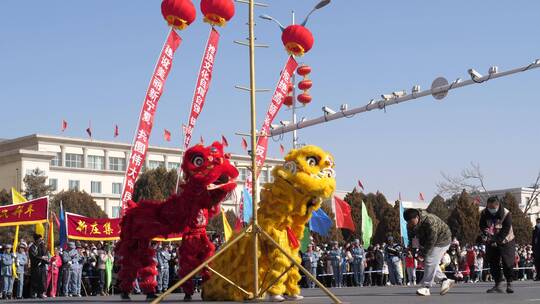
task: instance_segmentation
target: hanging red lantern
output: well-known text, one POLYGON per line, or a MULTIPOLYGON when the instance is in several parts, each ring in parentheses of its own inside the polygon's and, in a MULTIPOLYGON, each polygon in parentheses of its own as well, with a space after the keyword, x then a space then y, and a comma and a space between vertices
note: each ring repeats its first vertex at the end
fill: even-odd
POLYGON ((191 0, 163 0, 161 6, 162 15, 170 26, 172 26, 177 29, 182 30, 186 28, 195 20, 196 16, 196 10, 191 0))
POLYGON ((289 107, 291 107, 293 104, 293 96, 291 95, 286 95, 284 99, 283 104, 289 107))
POLYGON ((313 46, 314 40, 312 33, 305 27, 301 25, 291 25, 283 30, 282 35, 282 41, 285 47, 289 54, 297 56, 302 56, 310 50, 313 46))
POLYGON ((294 85, 291 83, 290 82, 287 86, 287 92, 288 94, 292 92, 294 88, 294 85))
POLYGON ((200 6, 202 12, 204 16, 204 21, 214 26, 225 26, 228 21, 234 16, 235 12, 234 2, 231 0, 202 0, 200 6))
POLYGON ((305 91, 311 88, 312 86, 312 81, 308 79, 304 79, 298 83, 298 88, 305 91))
POLYGON ((307 75, 311 73, 311 67, 307 65, 301 65, 301 66, 297 68, 297 74, 298 74, 305 77, 307 75))
POLYGON ((305 92, 297 96, 297 100, 301 103, 305 105, 306 104, 310 103, 312 100, 312 96, 305 92))

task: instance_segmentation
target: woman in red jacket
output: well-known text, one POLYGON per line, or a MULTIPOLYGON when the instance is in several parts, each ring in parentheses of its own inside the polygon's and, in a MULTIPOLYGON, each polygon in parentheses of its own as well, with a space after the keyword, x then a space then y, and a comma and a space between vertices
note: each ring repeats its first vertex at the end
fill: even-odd
POLYGON ((57 290, 58 276, 60 268, 62 264, 61 253, 61 251, 57 249, 56 253, 55 255, 51 257, 47 274, 47 286, 46 290, 48 290, 49 291, 48 296, 52 297, 56 297, 57 290))

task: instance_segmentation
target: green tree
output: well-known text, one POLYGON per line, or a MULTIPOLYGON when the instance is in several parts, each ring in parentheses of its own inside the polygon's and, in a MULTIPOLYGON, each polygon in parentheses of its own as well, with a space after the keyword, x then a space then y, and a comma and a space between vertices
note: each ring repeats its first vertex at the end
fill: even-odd
MULTIPOLYGON (((221 213, 220 213, 215 216, 209 220, 207 228, 208 233, 216 233, 224 237, 224 230, 223 221, 221 213)), ((232 210, 228 210, 225 212, 225 216, 231 227, 234 231, 237 218, 235 212, 232 210)))
POLYGON ((164 200, 168 198, 175 189, 178 176, 176 170, 167 171, 164 167, 159 167, 155 169, 147 170, 140 175, 135 184, 133 196, 133 200, 137 202, 143 199, 146 200, 164 200))
POLYGON ((23 194, 28 200, 50 195, 52 191, 52 186, 46 185, 47 178, 48 177, 44 175, 44 171, 40 170, 39 168, 35 168, 35 169, 25 176, 23 180, 25 186, 25 190, 23 194))
POLYGON ((450 214, 451 210, 449 209, 447 204, 442 196, 438 195, 432 199, 432 200, 427 209, 428 212, 436 215, 444 221, 446 221, 448 218, 450 214))
POLYGON ((9 193, 6 189, 2 189, 1 191, 0 189, 0 206, 8 205, 12 204, 11 192, 9 190, 9 193))
POLYGON ((512 216, 512 222, 513 230, 515 235, 516 243, 520 245, 525 245, 530 243, 532 236, 532 232, 533 228, 530 220, 526 214, 520 209, 518 204, 515 198, 511 193, 507 192, 503 199, 503 206, 511 212, 512 216))
POLYGON ((336 227, 335 219, 335 215, 332 210, 331 204, 331 200, 323 201, 320 208, 329 216, 332 221, 332 225, 327 236, 322 236, 315 232, 311 232, 311 236, 313 237, 315 244, 328 244, 333 241, 343 242, 343 233, 349 230, 343 230, 336 227))
POLYGON ((56 194, 50 203, 49 207, 51 211, 58 215, 60 207, 60 202, 62 202, 63 206, 65 212, 73 213, 92 218, 107 218, 108 216, 94 200, 91 195, 83 191, 70 190, 68 191, 62 191, 56 194))
POLYGON ((459 240, 461 244, 474 244, 479 234, 479 210, 478 205, 475 204, 467 192, 463 190, 456 203, 456 206, 450 215, 447 222, 451 230, 453 236, 459 240))

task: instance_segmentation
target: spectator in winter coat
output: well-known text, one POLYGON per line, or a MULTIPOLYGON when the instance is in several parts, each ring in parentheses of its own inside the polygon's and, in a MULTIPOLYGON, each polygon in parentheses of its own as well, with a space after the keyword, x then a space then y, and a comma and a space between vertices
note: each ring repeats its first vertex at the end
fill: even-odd
POLYGON ((28 263, 28 257, 26 253, 26 247, 27 247, 26 243, 20 243, 18 247, 19 247, 18 252, 15 259, 16 265, 16 269, 18 280, 17 290, 16 293, 17 299, 22 299, 23 294, 24 282, 25 268, 27 267, 28 263))
POLYGON ((11 243, 4 246, 4 251, 1 255, 0 253, 1 274, 3 281, 2 299, 12 299, 13 281, 13 265, 15 261, 15 256, 12 251, 12 247, 11 243))
POLYGON ((500 269, 502 263, 504 273, 507 283, 506 293, 513 293, 512 283, 514 275, 513 270, 516 249, 515 239, 512 224, 512 216, 510 211, 501 206, 499 199, 495 195, 487 199, 486 207, 481 213, 479 226, 481 231, 483 240, 487 245, 487 260, 490 266, 490 271, 495 282, 495 286, 487 291, 489 293, 502 293, 503 291, 500 287, 502 281, 502 277, 500 269))
POLYGON ((405 259, 406 269, 407 281, 407 285, 416 285, 416 260, 411 250, 409 250, 405 259))
POLYGON ((536 276, 535 281, 540 281, 540 217, 536 219, 536 225, 534 228, 532 241, 531 245, 532 245, 533 256, 534 260, 534 264, 536 271, 536 276))
POLYGON ((58 278, 61 266, 62 266, 62 262, 61 253, 57 247, 57 251, 55 255, 51 257, 50 261, 49 262, 49 267, 47 275, 47 290, 49 291, 48 295, 53 298, 56 297, 57 292, 57 288, 58 278))
POLYGON ((31 269, 31 292, 32 298, 38 297, 43 299, 45 296, 45 289, 47 273, 47 265, 49 261, 46 250, 44 241, 43 236, 38 234, 34 234, 34 243, 30 246, 29 250, 29 254, 31 269))

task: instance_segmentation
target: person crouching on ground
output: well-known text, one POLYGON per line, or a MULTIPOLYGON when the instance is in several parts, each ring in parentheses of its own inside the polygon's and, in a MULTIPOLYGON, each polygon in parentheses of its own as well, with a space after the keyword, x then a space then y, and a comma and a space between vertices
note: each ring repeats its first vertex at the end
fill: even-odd
POLYGON ((444 254, 450 246, 451 238, 451 232, 447 224, 435 215, 415 209, 407 209, 404 213, 404 218, 407 222, 409 238, 414 243, 419 242, 420 249, 424 256, 424 275, 422 279, 424 283, 424 287, 417 290, 417 295, 426 296, 430 296, 430 288, 435 280, 441 282, 441 286, 440 295, 445 295, 453 285, 454 281, 447 278, 445 274, 439 269, 439 264, 444 254))
POLYGON ((502 281, 501 270, 500 271, 502 261, 503 272, 507 282, 506 293, 514 293, 512 286, 513 276, 514 274, 513 269, 516 250, 515 238, 512 226, 512 217, 510 211, 501 206, 499 199, 496 196, 488 197, 486 207, 481 213, 479 226, 482 234, 482 239, 486 244, 486 253, 487 261, 490 267, 490 271, 495 282, 495 286, 486 291, 489 293, 504 293, 500 286, 502 281))

